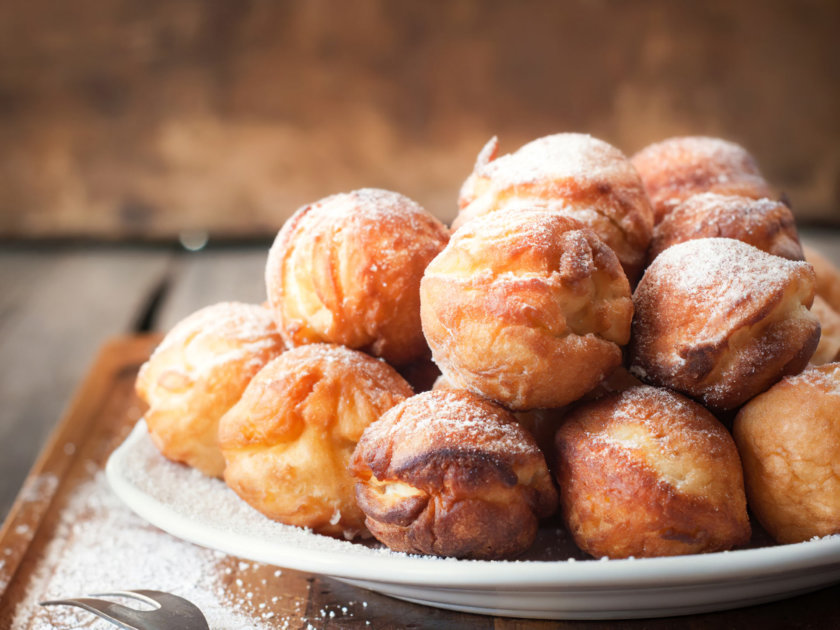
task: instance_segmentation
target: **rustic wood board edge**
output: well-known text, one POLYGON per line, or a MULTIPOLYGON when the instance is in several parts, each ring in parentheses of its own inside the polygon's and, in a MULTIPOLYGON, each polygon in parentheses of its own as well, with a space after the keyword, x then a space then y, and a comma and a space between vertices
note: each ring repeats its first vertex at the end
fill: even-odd
POLYGON ((0 598, 14 578, 17 570, 60 488, 65 474, 72 464, 79 449, 67 447, 82 442, 85 434, 98 419, 97 408, 102 405, 115 374, 127 368, 136 369, 148 356, 160 339, 159 333, 139 336, 119 337, 110 340, 103 345, 90 371, 76 393, 62 418, 52 431, 49 438, 26 478, 0 531, 0 547, 5 555, 0 560, 0 598))

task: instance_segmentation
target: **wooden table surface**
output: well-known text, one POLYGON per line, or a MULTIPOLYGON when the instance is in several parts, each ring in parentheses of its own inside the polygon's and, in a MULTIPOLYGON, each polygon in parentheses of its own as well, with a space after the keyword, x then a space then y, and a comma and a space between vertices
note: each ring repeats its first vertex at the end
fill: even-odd
MULTIPOLYGON (((103 422, 103 412, 119 418, 100 434, 94 464, 99 465, 135 419, 136 407, 130 404, 134 371, 150 348, 149 341, 132 337, 106 347, 106 340, 140 331, 165 331, 184 316, 202 306, 224 300, 263 301, 263 268, 268 244, 248 247, 211 247, 197 253, 169 247, 64 246, 58 247, 3 246, 0 253, 0 517, 7 520, 0 558, 0 591, 0 627, 10 627, 15 605, 23 599, 27 572, 8 574, 10 567, 32 562, 9 551, 10 534, 40 535, 23 522, 10 523, 21 516, 18 507, 8 520, 10 508, 39 452, 58 461, 61 457, 45 443, 61 417, 84 415, 94 425, 103 422), (78 395, 73 407, 69 402, 87 375, 87 391, 96 390, 101 398, 99 410, 81 409, 78 395), (91 385, 95 368, 112 376, 91 385)), ((323 578, 292 572, 276 587, 298 593, 308 612, 280 607, 276 616, 293 627, 370 627, 429 627, 480 628, 601 627, 605 624, 571 622, 555 624, 457 614, 399 602, 323 578), (340 612, 348 601, 369 603, 363 610, 356 606, 351 617, 340 612), (335 613, 319 617, 319 610, 335 613)), ((692 628, 744 626, 816 628, 840 626, 840 610, 833 604, 840 596, 840 585, 787 601, 736 611, 668 620, 623 622, 621 628, 692 628)), ((803 239, 840 264, 840 232, 803 231, 803 239)), ((261 580, 268 568, 246 570, 228 558, 223 560, 229 580, 261 580)), ((43 518, 50 506, 35 506, 43 518)), ((77 481, 91 470, 73 472, 77 481)), ((34 622, 24 628, 52 627, 34 622)), ((56 476, 62 480, 71 467, 56 476)))

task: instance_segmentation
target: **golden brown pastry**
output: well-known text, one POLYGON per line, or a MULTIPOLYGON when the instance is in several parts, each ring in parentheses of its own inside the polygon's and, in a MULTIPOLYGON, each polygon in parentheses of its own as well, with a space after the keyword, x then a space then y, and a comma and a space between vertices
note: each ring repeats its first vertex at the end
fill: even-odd
POLYGON ((820 365, 840 360, 840 315, 825 302, 820 296, 816 295, 810 311, 819 319, 821 334, 817 348, 810 360, 813 365, 820 365))
POLYGON ((632 309, 629 285, 614 253, 591 231, 566 215, 539 209, 517 209, 480 216, 461 228, 440 255, 429 264, 421 283, 421 313, 423 329, 438 367, 454 387, 471 390, 514 410, 560 407, 581 397, 621 362, 621 346, 628 342, 632 309))
POLYGON ((283 352, 285 346, 269 310, 257 305, 226 302, 206 307, 181 320, 164 338, 150 358, 140 369, 136 384, 137 394, 150 405, 145 418, 152 440, 167 458, 196 468, 208 476, 222 477, 224 460, 218 446, 217 433, 219 419, 240 397, 251 378, 270 360, 283 352))
POLYGON ((347 467, 356 444, 365 428, 391 407, 413 394, 409 385, 387 364, 359 352, 331 344, 311 344, 292 349, 265 366, 251 382, 238 403, 222 418, 219 428, 219 442, 226 462, 225 481, 242 499, 270 518, 287 524, 310 528, 319 533, 350 539, 363 530, 363 515, 355 503, 353 481, 347 467))
POLYGON ((787 377, 745 405, 737 415, 733 431, 743 462, 748 501, 753 513, 768 532, 780 543, 791 543, 840 532, 840 397, 840 363, 809 368, 797 376, 787 377))
POLYGON ((465 558, 496 559, 516 556, 530 547, 536 534, 539 518, 547 516, 556 508, 557 496, 543 457, 533 439, 505 410, 469 392, 452 390, 438 390, 417 395, 396 406, 365 431, 354 453, 351 468, 357 481, 356 494, 359 505, 366 515, 366 525, 375 537, 396 551, 465 558))
POLYGON ((448 231, 439 221, 407 197, 384 190, 365 189, 336 195, 299 209, 280 231, 268 256, 266 278, 268 298, 284 338, 290 346, 319 342, 337 343, 384 358, 396 366, 421 358, 427 351, 420 325, 418 287, 425 267, 448 241, 448 231))
POLYGON ((557 479, 564 518, 577 546, 593 556, 614 558, 663 556, 718 551, 747 543, 750 533, 741 467, 735 444, 724 426, 700 405, 668 390, 642 386, 579 406, 569 414, 556 435, 557 459, 557 479))
POLYGON ((812 247, 804 246, 805 258, 813 267, 816 275, 816 294, 822 297, 829 306, 840 314, 840 270, 828 258, 812 247))
POLYGON ((542 207, 568 214, 593 230, 617 255, 631 283, 635 283, 642 270, 653 224, 652 210, 640 178, 624 154, 607 143, 584 134, 562 133, 537 139, 525 145, 515 152, 497 158, 497 141, 494 137, 480 153, 472 173, 463 184, 459 200, 460 212, 452 226, 455 231, 474 218, 495 211, 516 207, 542 207))
POLYGON ((771 189, 761 174, 753 157, 740 145, 717 138, 697 136, 671 138, 647 146, 634 155, 631 160, 642 180, 653 207, 655 223, 659 223, 671 210, 692 195, 704 192, 711 192, 727 195, 738 195, 757 199, 771 196, 771 189))
POLYGON ((635 312, 630 350, 631 372, 645 382, 678 390, 703 402, 706 406, 719 411, 733 409, 769 387, 783 376, 802 370, 816 349, 820 333, 818 319, 809 311, 814 295, 814 273, 809 264, 773 256, 737 240, 718 238, 690 240, 668 248, 649 266, 634 294, 635 312))
MULTIPOLYGON (((555 433, 569 407, 546 409, 533 409, 525 411, 516 411, 510 412, 513 417, 534 439, 545 457, 550 470, 552 465, 551 459, 554 450, 553 446, 555 433)), ((432 390, 437 391, 442 390, 465 391, 455 387, 442 375, 435 381, 432 390)))
POLYGON ((733 238, 749 244, 771 254, 794 260, 805 260, 796 229, 793 215, 787 206, 777 201, 711 193, 702 193, 690 197, 677 206, 656 225, 649 252, 649 260, 653 260, 665 249, 680 242, 700 238, 716 237, 733 238))

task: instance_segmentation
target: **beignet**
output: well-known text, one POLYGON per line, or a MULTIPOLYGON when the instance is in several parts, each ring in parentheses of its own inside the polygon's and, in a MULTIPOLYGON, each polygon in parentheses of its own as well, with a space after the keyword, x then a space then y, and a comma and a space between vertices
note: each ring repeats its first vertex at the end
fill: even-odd
POLYGON ((577 545, 592 556, 614 558, 663 556, 718 551, 747 543, 750 533, 740 460, 734 442, 725 427, 700 405, 668 390, 640 385, 594 402, 581 404, 569 413, 556 435, 557 460, 556 473, 564 519, 577 545))
POLYGON ((402 365, 423 357, 428 352, 420 325, 418 292, 420 279, 427 264, 446 244, 449 235, 444 225, 413 201, 397 193, 373 189, 363 189, 348 193, 334 195, 299 209, 282 227, 269 253, 266 268, 267 295, 281 332, 290 346, 319 342, 337 343, 384 358, 394 365, 402 365))
POLYGON ((635 283, 642 270, 653 224, 652 210, 640 178, 624 154, 612 145, 584 134, 562 133, 539 138, 525 145, 515 152, 497 158, 497 139, 493 138, 480 153, 473 171, 461 188, 459 200, 459 213, 451 226, 455 231, 472 219, 490 212, 518 207, 541 207, 567 214, 593 230, 617 255, 631 283, 635 283))
POLYGON ((631 372, 645 382, 682 391, 716 411, 732 410, 769 387, 783 376, 802 370, 816 349, 820 334, 819 321, 809 310, 814 296, 814 273, 809 263, 780 259, 734 239, 711 238, 692 240, 672 246, 659 255, 647 269, 634 294, 635 313, 629 354, 631 372))
POLYGON ((840 532, 840 395, 840 362, 809 368, 797 376, 787 377, 746 404, 736 416, 733 431, 743 462, 747 494, 751 510, 767 531, 780 543, 791 543, 840 532))
POLYGON ((632 156, 631 161, 641 178, 652 205, 654 214, 654 223, 657 224, 680 203, 696 193, 711 192, 727 195, 738 195, 757 199, 771 196, 771 189, 761 174, 754 158, 740 145, 718 138, 698 136, 670 138, 647 146, 632 156))
POLYGON ((196 468, 208 476, 221 477, 225 464, 217 440, 218 423, 223 414, 239 399, 251 378, 270 360, 284 351, 285 345, 269 311, 262 306, 232 302, 225 302, 206 307, 188 316, 173 327, 139 371, 136 386, 137 393, 150 407, 144 417, 153 442, 167 458, 196 468))
POLYGON ((590 230, 568 216, 546 210, 525 208, 487 214, 471 221, 454 234, 448 246, 428 266, 421 283, 421 315, 424 332, 438 367, 454 387, 473 391, 514 410, 561 407, 577 399, 598 384, 606 374, 621 363, 622 347, 629 339, 632 305, 628 282, 614 253, 590 230))
POLYGON ((253 379, 238 402, 222 418, 219 428, 219 442, 226 462, 225 481, 242 499, 270 518, 287 524, 310 528, 319 533, 350 539, 364 530, 364 516, 355 503, 353 481, 347 467, 356 444, 365 428, 391 407, 413 394, 410 387, 395 370, 384 362, 340 346, 325 344, 311 344, 291 349, 265 366, 253 379))
POLYGON ((805 260, 799 240, 793 215, 788 207, 777 201, 711 193, 703 193, 689 197, 663 218, 655 227, 648 257, 651 261, 668 247, 691 239, 716 237, 733 238, 749 244, 768 253, 792 260, 805 260))
POLYGON ((543 457, 532 437, 503 409, 469 392, 452 390, 438 390, 417 395, 394 407, 366 429, 354 453, 351 468, 356 480, 356 498, 366 517, 366 525, 375 537, 396 551, 463 558, 492 559, 512 557, 526 550, 535 538, 539 518, 550 515, 556 508, 557 495, 543 457))

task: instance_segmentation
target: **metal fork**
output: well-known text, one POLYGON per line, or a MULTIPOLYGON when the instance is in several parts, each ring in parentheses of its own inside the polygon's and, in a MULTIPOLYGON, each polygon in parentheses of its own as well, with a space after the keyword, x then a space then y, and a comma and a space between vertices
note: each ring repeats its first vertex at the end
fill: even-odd
POLYGON ((180 630, 210 630, 206 619, 197 606, 185 599, 167 592, 152 590, 134 590, 132 591, 117 591, 106 593, 99 593, 92 596, 40 602, 41 606, 60 605, 67 605, 80 607, 122 628, 129 630, 171 630, 176 628, 180 630), (137 610, 99 597, 128 597, 153 606, 152 610, 137 610))

